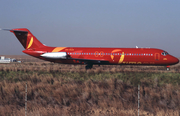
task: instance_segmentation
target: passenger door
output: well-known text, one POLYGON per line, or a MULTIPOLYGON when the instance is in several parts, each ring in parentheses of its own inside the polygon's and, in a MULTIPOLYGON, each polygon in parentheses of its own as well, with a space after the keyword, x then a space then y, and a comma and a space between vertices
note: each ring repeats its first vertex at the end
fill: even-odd
POLYGON ((158 61, 160 56, 159 53, 155 53, 155 60, 158 61))

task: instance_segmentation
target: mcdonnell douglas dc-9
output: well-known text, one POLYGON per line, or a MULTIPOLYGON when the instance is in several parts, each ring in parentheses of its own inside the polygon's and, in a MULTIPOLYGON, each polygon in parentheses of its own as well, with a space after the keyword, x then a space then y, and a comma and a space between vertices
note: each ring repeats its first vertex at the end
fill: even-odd
MULTIPOLYGON (((52 62, 60 63, 65 64, 86 64, 86 69, 91 69, 95 63, 95 65, 149 65, 164 66, 168 67, 167 68, 168 71, 170 66, 178 63, 179 61, 177 58, 169 54, 165 51, 160 49, 150 48, 111 48, 91 47, 50 47, 43 44, 27 29, 25 28, 17 28, 19 29, 15 29, 7 30, 13 33, 17 38, 25 49, 23 52, 34 57, 44 60, 52 62)), ((6 30, 8 29, 3 29, 6 30)))

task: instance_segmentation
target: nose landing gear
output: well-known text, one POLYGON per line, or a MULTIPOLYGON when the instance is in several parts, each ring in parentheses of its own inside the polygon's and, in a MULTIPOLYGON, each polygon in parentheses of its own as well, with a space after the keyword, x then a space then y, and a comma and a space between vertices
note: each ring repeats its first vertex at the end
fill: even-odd
POLYGON ((170 70, 170 66, 166 66, 166 70, 169 71, 170 70))

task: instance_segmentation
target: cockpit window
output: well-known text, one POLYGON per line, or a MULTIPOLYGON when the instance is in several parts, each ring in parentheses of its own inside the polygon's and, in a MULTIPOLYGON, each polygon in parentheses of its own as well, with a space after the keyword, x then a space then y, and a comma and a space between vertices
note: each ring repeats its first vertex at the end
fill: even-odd
POLYGON ((161 54, 165 56, 169 54, 168 53, 164 51, 161 53, 161 54))

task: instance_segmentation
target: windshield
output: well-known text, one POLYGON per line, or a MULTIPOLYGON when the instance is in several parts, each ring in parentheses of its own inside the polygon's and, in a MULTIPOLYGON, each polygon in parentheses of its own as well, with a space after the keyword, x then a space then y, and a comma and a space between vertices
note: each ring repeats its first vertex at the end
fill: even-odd
POLYGON ((164 51, 161 53, 161 54, 165 56, 169 54, 168 53, 164 51))

